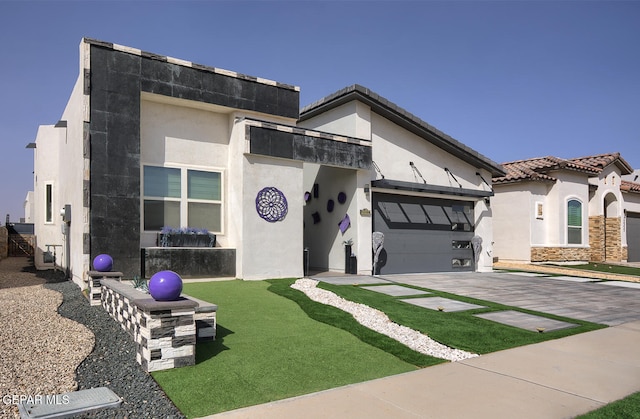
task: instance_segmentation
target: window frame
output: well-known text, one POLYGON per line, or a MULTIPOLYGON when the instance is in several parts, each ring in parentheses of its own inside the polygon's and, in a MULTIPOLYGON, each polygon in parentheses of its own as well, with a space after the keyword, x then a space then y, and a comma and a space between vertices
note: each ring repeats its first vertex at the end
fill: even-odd
POLYGON ((44 182, 44 224, 54 224, 54 189, 54 182, 50 181, 44 182))
POLYGON ((202 203, 219 205, 220 209, 220 231, 210 231, 211 233, 221 235, 225 232, 225 175, 225 170, 221 168, 188 165, 166 164, 162 165, 151 163, 143 163, 141 166, 141 192, 140 196, 141 204, 140 217, 142 233, 156 233, 161 231, 160 229, 156 230, 149 230, 145 229, 144 209, 145 201, 149 200, 179 203, 179 210, 180 226, 170 226, 176 228, 194 227, 188 225, 189 213, 189 203, 202 203), (145 183, 144 171, 146 167, 153 167, 180 170, 180 197, 171 197, 147 196, 144 189, 145 183), (199 171, 219 174, 220 190, 220 200, 215 200, 189 198, 188 190, 188 177, 189 171, 199 171))
POLYGON ((566 202, 565 209, 566 207, 566 215, 565 219, 566 229, 566 244, 569 246, 580 246, 584 245, 584 225, 585 221, 584 212, 584 203, 579 199, 575 197, 569 197, 566 202), (577 202, 580 206, 580 226, 570 224, 570 216, 571 216, 569 207, 572 202, 577 202), (569 232, 572 230, 579 231, 580 235, 579 234, 580 239, 579 243, 572 243, 570 240, 570 236, 569 232))

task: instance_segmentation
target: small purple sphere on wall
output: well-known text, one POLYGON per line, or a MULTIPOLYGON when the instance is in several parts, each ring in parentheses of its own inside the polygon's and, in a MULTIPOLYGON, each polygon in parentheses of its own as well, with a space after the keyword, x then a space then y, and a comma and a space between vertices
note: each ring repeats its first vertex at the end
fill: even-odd
POLYGON ((101 272, 110 272, 113 267, 113 259, 107 254, 100 254, 94 258, 93 262, 93 266, 96 271, 101 272))
POLYGON ((175 272, 168 270, 163 271, 159 271, 151 277, 148 284, 149 292, 154 299, 158 301, 174 301, 178 299, 182 291, 183 283, 181 277, 175 272))

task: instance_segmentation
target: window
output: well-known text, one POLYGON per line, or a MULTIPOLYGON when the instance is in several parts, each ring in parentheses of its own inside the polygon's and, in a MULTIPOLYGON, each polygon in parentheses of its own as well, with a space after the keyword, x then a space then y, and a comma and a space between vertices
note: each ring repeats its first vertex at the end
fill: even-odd
POLYGON ((469 267, 471 266, 471 259, 465 258, 456 258, 452 259, 452 268, 456 268, 469 267))
POLYGON ((536 210, 536 219, 543 219, 544 217, 544 210, 543 203, 541 202, 536 202, 535 206, 536 210))
POLYGON ((45 185, 45 223, 53 223, 53 186, 50 182, 45 185))
POLYGON ((143 171, 143 222, 145 231, 161 230, 163 226, 201 228, 218 233, 222 231, 222 177, 220 172, 164 167, 144 166, 143 171))
POLYGON ((567 238, 568 236, 567 243, 570 244, 582 244, 582 203, 577 200, 573 199, 568 201, 567 210, 567 238))

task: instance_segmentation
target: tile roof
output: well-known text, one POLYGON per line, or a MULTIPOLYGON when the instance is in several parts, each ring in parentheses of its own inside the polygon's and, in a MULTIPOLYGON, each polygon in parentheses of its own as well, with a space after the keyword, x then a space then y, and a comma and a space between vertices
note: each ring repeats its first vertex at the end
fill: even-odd
POLYGON ((506 176, 492 178, 494 183, 507 183, 525 180, 556 181, 557 179, 547 174, 551 170, 571 170, 591 174, 595 174, 599 173, 601 169, 585 164, 580 161, 567 160, 551 156, 516 161, 504 163, 502 165, 506 172, 506 176))
POLYGON ((639 183, 635 183, 630 181, 623 180, 621 181, 620 190, 623 192, 625 192, 640 193, 640 185, 639 183))
POLYGON ((632 173, 633 171, 632 167, 621 157, 620 153, 609 153, 607 154, 603 154, 570 159, 570 161, 590 166, 595 167, 601 170, 613 163, 616 163, 621 170, 623 176, 624 175, 632 173))
MULTIPOLYGON (((493 184, 509 183, 527 180, 538 181, 546 181, 555 182, 557 179, 547 174, 551 170, 572 170, 590 174, 598 174, 606 167, 612 164, 616 164, 620 168, 623 175, 633 173, 633 169, 620 155, 620 153, 609 153, 597 155, 581 157, 567 160, 551 156, 515 161, 502 164, 507 176, 493 177, 493 184)), ((636 193, 640 193, 640 183, 625 180, 621 180, 620 190, 623 192, 636 193)))

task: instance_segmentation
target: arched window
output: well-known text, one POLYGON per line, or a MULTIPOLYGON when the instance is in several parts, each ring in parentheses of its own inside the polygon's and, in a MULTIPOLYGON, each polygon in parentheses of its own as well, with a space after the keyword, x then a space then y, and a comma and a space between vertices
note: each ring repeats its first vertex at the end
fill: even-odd
POLYGON ((568 201, 567 208, 567 244, 582 244, 582 203, 577 200, 573 199, 568 201))

